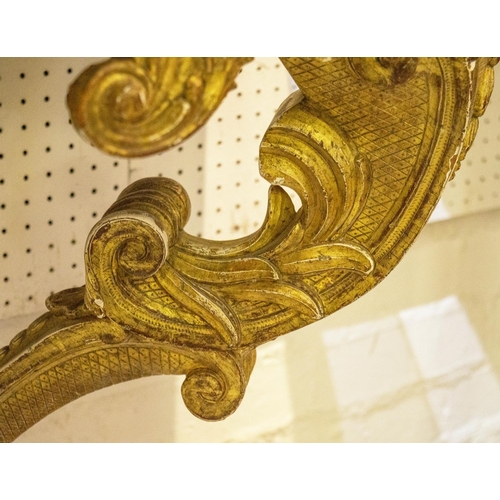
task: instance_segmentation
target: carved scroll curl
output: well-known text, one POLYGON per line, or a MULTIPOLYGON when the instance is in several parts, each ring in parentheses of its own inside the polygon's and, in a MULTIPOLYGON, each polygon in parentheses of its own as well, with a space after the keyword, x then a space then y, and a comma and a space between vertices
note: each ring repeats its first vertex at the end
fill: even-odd
POLYGON ((188 409, 197 417, 207 420, 222 420, 235 411, 243 397, 255 359, 255 350, 226 353, 190 350, 154 342, 122 328, 108 319, 98 319, 86 309, 83 300, 83 288, 62 291, 49 299, 48 305, 51 310, 15 337, 9 345, 0 350, 0 442, 11 441, 48 414, 82 396, 111 385, 146 376, 166 374, 187 375, 182 387, 182 395, 188 409))
POLYGON ((68 103, 73 123, 77 130, 91 142, 109 154, 131 157, 148 155, 164 150, 181 142, 203 125, 234 84, 234 80, 243 65, 252 59, 247 58, 115 58, 100 64, 90 66, 77 80, 69 90, 68 103))

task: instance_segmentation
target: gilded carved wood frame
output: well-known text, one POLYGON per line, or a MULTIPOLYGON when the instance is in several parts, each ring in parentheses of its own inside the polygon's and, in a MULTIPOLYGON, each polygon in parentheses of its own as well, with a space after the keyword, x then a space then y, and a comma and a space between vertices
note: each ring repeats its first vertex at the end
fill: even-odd
MULTIPOLYGON (((47 299, 48 311, 0 351, 0 441, 11 441, 51 412, 77 398, 104 387, 140 377, 163 374, 185 374, 181 395, 192 414, 206 420, 221 420, 235 411, 243 397, 255 360, 255 347, 327 316, 369 291, 395 267, 425 224, 447 182, 454 176, 473 140, 493 87, 494 58, 281 58, 299 88, 280 106, 260 145, 260 175, 270 183, 267 214, 259 231, 234 241, 210 241, 187 234, 183 229, 190 215, 190 201, 182 186, 169 178, 141 179, 126 188, 88 235, 85 252, 86 286, 60 292, 47 299), (303 206, 297 211, 283 185, 299 194, 303 206)), ((248 58, 125 58, 91 66, 78 77, 69 90, 68 103, 73 123, 85 139, 109 154, 127 157, 147 156, 174 147, 203 125, 234 85, 234 79, 248 58)))

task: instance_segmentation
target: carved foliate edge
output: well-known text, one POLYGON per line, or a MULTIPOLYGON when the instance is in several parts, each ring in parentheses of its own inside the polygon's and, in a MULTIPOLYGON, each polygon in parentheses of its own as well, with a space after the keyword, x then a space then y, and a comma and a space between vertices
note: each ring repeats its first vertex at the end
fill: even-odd
POLYGON ((243 65, 252 60, 251 58, 211 58, 114 58, 86 69, 71 86, 67 100, 73 124, 79 133, 93 144, 109 154, 128 157, 137 157, 157 153, 179 144, 202 126, 227 94, 235 86, 234 80, 243 65))
MULTIPOLYGON (((146 336, 175 344, 197 347, 235 348, 260 341, 248 338, 243 301, 263 301, 276 311, 286 307, 299 313, 307 323, 324 317, 326 306, 318 293, 304 281, 303 277, 334 269, 347 270, 360 275, 371 274, 375 264, 370 252, 362 245, 347 238, 345 233, 364 206, 370 189, 371 172, 369 163, 344 136, 341 131, 318 116, 298 94, 286 103, 265 135, 261 147, 261 174, 272 184, 267 219, 260 231, 244 239, 220 246, 217 255, 210 255, 210 249, 204 247, 205 240, 189 237, 182 230, 189 213, 189 199, 179 184, 167 178, 144 179, 129 186, 91 232, 86 247, 87 287, 87 304, 98 314, 146 336), (302 208, 296 213, 289 196, 281 187, 282 183, 291 187, 301 196, 302 208)), ((275 320, 272 316, 263 329, 274 326, 275 320)))

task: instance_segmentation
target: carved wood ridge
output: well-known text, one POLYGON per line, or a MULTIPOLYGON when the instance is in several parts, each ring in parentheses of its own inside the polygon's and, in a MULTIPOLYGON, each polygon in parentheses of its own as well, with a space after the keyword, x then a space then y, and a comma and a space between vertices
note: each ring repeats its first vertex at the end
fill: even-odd
MULTIPOLYGON (((190 412, 206 420, 220 420, 235 411, 243 396, 255 359, 255 347, 327 316, 370 290, 394 268, 426 223, 444 187, 458 169, 477 132, 478 117, 485 111, 492 89, 494 58, 281 58, 299 88, 280 107, 263 138, 260 149, 260 173, 270 184, 267 214, 261 228, 252 235, 233 241, 210 241, 187 234, 183 229, 190 215, 190 199, 180 183, 164 178, 141 179, 126 188, 89 234, 85 249, 86 286, 61 292, 47 299, 48 312, 13 339, 10 345, 0 350, 0 441, 10 441, 52 411, 85 394, 129 379, 158 374, 186 374, 181 393, 190 412), (293 189, 300 197, 303 206, 297 211, 282 185, 293 189)), ((141 58, 112 60, 86 69, 69 89, 68 104, 74 125, 84 137, 107 153, 129 157, 150 155, 178 144, 203 125, 234 84, 234 79, 247 58, 141 58)))

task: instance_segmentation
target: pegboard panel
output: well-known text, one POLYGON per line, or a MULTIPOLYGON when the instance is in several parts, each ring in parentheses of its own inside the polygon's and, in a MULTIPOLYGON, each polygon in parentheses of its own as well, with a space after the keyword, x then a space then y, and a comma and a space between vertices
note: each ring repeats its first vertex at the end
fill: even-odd
POLYGON ((442 198, 429 222, 435 222, 488 210, 500 208, 500 70, 497 65, 495 69, 496 83, 491 98, 490 103, 484 115, 479 120, 479 127, 477 135, 472 146, 455 177, 445 188, 442 198))
MULTIPOLYGON (((244 66, 237 79, 237 88, 229 94, 215 113, 206 129, 205 144, 205 174, 204 219, 203 236, 212 239, 221 240, 237 238, 250 234, 261 226, 266 212, 269 183, 260 177, 258 161, 259 146, 263 136, 277 109, 291 92, 291 79, 278 58, 258 58, 244 66)), ((292 191, 294 202, 300 204, 298 196, 292 191)))
POLYGON ((91 228, 127 183, 127 161, 106 156, 83 141, 69 122, 69 114, 65 105, 67 88, 76 75, 97 59, 38 58, 0 59, 0 318, 24 314, 43 309, 46 296, 53 292, 84 284, 83 250, 86 237, 91 228))
MULTIPOLYGON (((149 176, 164 176, 179 181, 188 192, 191 202, 191 217, 185 229, 191 234, 217 240, 238 238, 251 233, 260 227, 265 216, 269 184, 259 176, 258 157, 260 141, 278 107, 290 93, 293 82, 278 58, 258 58, 244 66, 236 81, 237 87, 229 93, 205 126, 181 145, 171 150, 149 158, 132 160, 130 181, 149 176)), ((295 203, 300 206, 299 196, 289 190, 295 203)))

